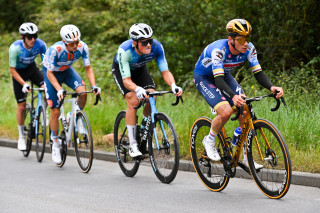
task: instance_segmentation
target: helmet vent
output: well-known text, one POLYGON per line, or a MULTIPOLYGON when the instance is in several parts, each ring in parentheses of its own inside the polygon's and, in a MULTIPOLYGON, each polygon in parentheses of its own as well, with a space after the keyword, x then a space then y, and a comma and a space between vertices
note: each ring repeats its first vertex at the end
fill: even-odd
POLYGON ((145 34, 142 30, 139 30, 144 36, 145 34))
POLYGON ((144 28, 144 29, 147 33, 148 35, 149 33, 149 32, 148 28, 144 28))

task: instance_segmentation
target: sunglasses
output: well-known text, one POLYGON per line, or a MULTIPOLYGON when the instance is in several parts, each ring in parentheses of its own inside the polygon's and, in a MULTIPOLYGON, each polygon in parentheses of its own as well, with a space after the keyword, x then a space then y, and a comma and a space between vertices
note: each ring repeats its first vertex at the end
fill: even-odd
POLYGON ((76 42, 68 43, 66 41, 67 46, 70 47, 78 46, 78 45, 80 41, 74 41, 76 42))
POLYGON ((152 45, 153 43, 153 39, 147 39, 149 40, 139 41, 140 42, 142 46, 147 46, 148 44, 152 45))
POLYGON ((241 37, 233 40, 237 40, 240 45, 244 45, 247 40, 248 44, 251 40, 251 37, 250 36, 248 37, 241 37))
POLYGON ((28 40, 32 40, 32 38, 37 39, 38 35, 36 34, 29 34, 25 36, 28 40))

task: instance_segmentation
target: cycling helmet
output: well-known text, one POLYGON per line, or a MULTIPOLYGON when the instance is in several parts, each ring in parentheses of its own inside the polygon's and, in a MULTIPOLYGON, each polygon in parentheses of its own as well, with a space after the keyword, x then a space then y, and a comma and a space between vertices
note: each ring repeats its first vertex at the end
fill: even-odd
POLYGON ((79 30, 75 25, 69 24, 63 26, 60 31, 61 38, 67 43, 71 43, 76 41, 80 41, 81 34, 79 30))
POLYGON ((23 35, 32 34, 36 34, 38 32, 38 28, 34 23, 28 22, 29 23, 24 23, 20 26, 19 31, 20 34, 23 35))
POLYGON ((249 22, 244 19, 234 19, 230 21, 229 21, 226 27, 226 29, 228 33, 229 36, 246 36, 246 37, 251 35, 252 28, 249 22))
POLYGON ((146 39, 152 37, 153 33, 152 29, 149 25, 142 23, 137 23, 133 25, 132 25, 129 31, 129 35, 131 39, 136 40, 146 39))

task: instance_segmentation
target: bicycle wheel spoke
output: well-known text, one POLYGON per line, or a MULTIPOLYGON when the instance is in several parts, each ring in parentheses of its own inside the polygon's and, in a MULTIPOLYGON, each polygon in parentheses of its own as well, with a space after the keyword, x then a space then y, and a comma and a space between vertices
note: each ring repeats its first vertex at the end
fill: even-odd
POLYGON ((44 156, 46 140, 46 114, 42 107, 43 106, 39 107, 39 114, 37 122, 36 121, 37 127, 36 140, 35 144, 36 154, 38 162, 42 162, 43 156, 44 156))

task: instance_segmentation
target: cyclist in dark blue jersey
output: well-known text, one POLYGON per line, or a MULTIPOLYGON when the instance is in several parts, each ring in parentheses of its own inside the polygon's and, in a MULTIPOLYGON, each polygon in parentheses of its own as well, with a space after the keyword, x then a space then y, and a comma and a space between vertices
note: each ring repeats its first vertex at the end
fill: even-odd
MULTIPOLYGON (((194 75, 194 83, 200 93, 205 99, 210 106, 214 109, 217 115, 213 120, 209 134, 204 138, 203 143, 209 158, 216 161, 221 160, 215 146, 215 139, 217 135, 228 120, 233 112, 233 107, 244 105, 245 101, 241 98, 245 96, 242 89, 231 74, 230 71, 242 64, 245 60, 249 60, 249 65, 257 81, 264 87, 274 93, 278 92, 276 97, 279 98, 283 96, 283 88, 274 86, 273 85, 268 77, 262 70, 257 58, 257 53, 253 44, 249 42, 251 34, 252 28, 249 22, 243 19, 235 19, 228 22, 226 29, 228 33, 228 39, 224 39, 216 41, 210 44, 205 48, 195 66, 194 75)), ((244 120, 240 115, 239 120, 239 126, 242 128, 244 124, 244 120)), ((256 164, 256 168, 261 168, 261 165, 256 164)), ((246 163, 246 159, 244 159, 244 163, 246 163)))
MULTIPOLYGON (((126 122, 129 136, 130 148, 129 153, 131 157, 135 157, 143 155, 138 148, 136 138, 136 109, 133 107, 138 105, 139 99, 148 98, 146 94, 146 90, 151 91, 155 91, 155 84, 146 66, 149 61, 156 59, 160 71, 165 82, 169 85, 176 96, 182 96, 182 90, 180 87, 176 86, 174 78, 172 74, 169 70, 163 47, 161 43, 152 38, 153 32, 150 26, 142 23, 138 23, 133 25, 132 25, 129 31, 130 39, 122 43, 119 48, 117 53, 114 58, 112 69, 113 76, 115 81, 126 100, 128 107, 126 113, 126 122), (175 92, 177 88, 179 92, 175 92)), ((149 114, 150 108, 149 104, 147 103, 143 111, 144 119, 149 114)))
POLYGON ((46 51, 46 46, 45 42, 38 38, 38 29, 36 25, 30 22, 28 23, 24 23, 20 26, 19 31, 21 39, 16 41, 10 46, 9 51, 9 60, 10 70, 12 77, 13 81, 13 85, 15 96, 18 106, 16 116, 17 121, 18 125, 19 134, 18 145, 18 149, 22 151, 26 149, 26 144, 24 136, 24 115, 26 108, 26 101, 27 93, 30 92, 31 86, 25 81, 29 80, 38 86, 43 88, 44 81, 43 74, 36 65, 35 59, 39 54, 42 59, 46 51))

